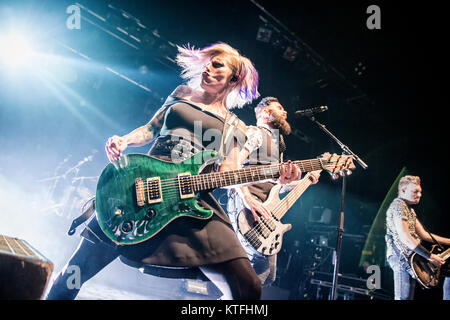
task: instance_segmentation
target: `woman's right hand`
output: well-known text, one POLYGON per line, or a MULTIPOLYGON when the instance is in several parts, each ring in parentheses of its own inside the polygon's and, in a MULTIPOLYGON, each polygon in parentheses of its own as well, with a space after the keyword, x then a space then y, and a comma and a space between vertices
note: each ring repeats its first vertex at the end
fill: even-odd
POLYGON ((128 146, 128 145, 125 139, 116 135, 114 135, 108 139, 105 146, 105 150, 108 158, 110 162, 112 162, 119 159, 123 152, 128 146))

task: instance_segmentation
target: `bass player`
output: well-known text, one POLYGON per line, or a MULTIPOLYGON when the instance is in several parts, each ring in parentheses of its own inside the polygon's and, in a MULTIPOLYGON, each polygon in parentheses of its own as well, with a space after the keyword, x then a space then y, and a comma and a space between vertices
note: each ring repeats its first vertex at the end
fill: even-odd
MULTIPOLYGON (((290 182, 282 178, 277 181, 268 181, 240 187, 228 190, 229 197, 227 204, 227 212, 238 236, 248 256, 253 267, 261 280, 263 286, 267 286, 273 283, 276 278, 276 266, 277 254, 265 255, 256 251, 244 238, 239 235, 239 228, 237 224, 238 216, 241 212, 252 215, 254 220, 271 218, 271 214, 262 203, 267 199, 272 188, 278 183, 284 184, 280 192, 287 192, 293 188, 299 181, 290 182)), ((255 108, 255 113, 257 122, 256 126, 249 126, 247 130, 247 141, 244 147, 241 151, 241 159, 246 159, 244 166, 251 165, 261 165, 273 163, 282 162, 283 153, 286 149, 284 141, 283 135, 289 135, 291 131, 291 127, 287 121, 287 113, 276 97, 264 97, 255 108)), ((313 184, 317 183, 320 175, 320 171, 315 171, 310 174, 313 184)))

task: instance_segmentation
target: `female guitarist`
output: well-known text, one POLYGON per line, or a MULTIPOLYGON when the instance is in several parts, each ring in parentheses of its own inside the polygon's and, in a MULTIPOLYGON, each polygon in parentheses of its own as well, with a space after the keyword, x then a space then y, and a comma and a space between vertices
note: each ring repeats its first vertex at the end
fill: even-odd
MULTIPOLYGON (((188 47, 179 47, 177 62, 182 69, 181 76, 187 80, 187 85, 178 86, 148 123, 121 137, 116 135, 108 139, 105 148, 107 156, 112 163, 118 160, 127 148, 145 145, 153 141, 149 154, 163 160, 175 162, 189 157, 196 152, 206 149, 216 149, 223 156, 220 162, 204 169, 224 171, 241 168, 242 162, 238 159, 241 146, 245 141, 245 125, 228 110, 234 107, 241 107, 258 97, 258 74, 251 61, 243 56, 235 49, 225 43, 217 43, 202 49, 196 49, 188 47), (222 139, 229 131, 233 134, 222 139)), ((81 285, 91 278, 119 256, 123 256, 130 260, 145 264, 174 267, 196 267, 209 266, 224 277, 228 283, 233 299, 259 299, 261 294, 261 284, 233 230, 230 220, 210 193, 201 193, 200 201, 201 205, 214 211, 212 218, 205 220, 181 217, 174 220, 149 240, 133 245, 117 245, 107 238, 100 228, 97 220, 93 219, 82 233, 84 237, 70 260, 56 279, 46 299, 74 299, 81 288, 69 288, 67 281, 71 275, 66 272, 68 266, 74 265, 80 267, 81 277, 81 285)), ((300 178, 301 172, 297 166, 288 164, 281 173, 282 180, 292 181, 300 178)))

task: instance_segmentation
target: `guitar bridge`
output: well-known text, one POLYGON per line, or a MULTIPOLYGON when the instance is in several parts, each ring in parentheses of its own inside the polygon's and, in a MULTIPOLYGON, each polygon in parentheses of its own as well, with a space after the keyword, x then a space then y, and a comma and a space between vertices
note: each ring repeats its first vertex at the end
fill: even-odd
POLYGON ((180 195, 181 199, 191 198, 195 196, 194 191, 192 185, 191 174, 188 172, 184 173, 182 173, 178 175, 178 182, 180 195))
POLYGON ((161 202, 162 202, 162 192, 161 188, 160 177, 154 177, 152 178, 147 178, 146 182, 147 186, 148 205, 149 204, 161 202))

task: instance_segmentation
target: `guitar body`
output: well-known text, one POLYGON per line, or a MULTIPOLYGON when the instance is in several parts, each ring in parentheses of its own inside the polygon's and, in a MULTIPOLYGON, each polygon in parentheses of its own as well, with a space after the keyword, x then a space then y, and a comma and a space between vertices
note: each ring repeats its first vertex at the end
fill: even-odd
POLYGON ((435 287, 439 284, 440 271, 440 267, 435 266, 425 258, 415 253, 414 252, 410 258, 410 260, 413 272, 417 280, 422 287, 429 289, 435 287))
MULTIPOLYGON (((284 233, 288 231, 292 228, 291 224, 283 224, 275 218, 273 218, 268 222, 261 217, 259 221, 255 221, 251 212, 247 208, 238 214, 237 221, 238 230, 245 240, 248 243, 258 252, 265 255, 272 255, 276 254, 281 250, 284 233)), ((278 184, 272 188, 267 199, 263 205, 272 213, 276 206, 278 206, 281 202, 279 195, 282 185, 278 184)))
POLYGON ((199 219, 208 219, 213 215, 212 211, 201 207, 197 202, 198 194, 181 188, 185 193, 180 192, 180 181, 187 179, 192 175, 197 175, 205 163, 204 159, 213 159, 217 153, 213 151, 205 151, 199 153, 183 162, 173 163, 142 154, 128 154, 122 157, 119 162, 111 163, 106 166, 102 172, 98 181, 96 195, 96 208, 99 224, 104 233, 115 243, 123 245, 129 245, 139 243, 152 237, 173 220, 182 216, 188 216, 199 219))
MULTIPOLYGON (((429 289, 438 286, 441 276, 441 267, 436 266, 426 259, 416 253, 413 253, 410 258, 410 263, 411 267, 416 279, 423 288, 429 289)), ((435 254, 440 254, 443 259, 447 259, 450 251, 448 250, 442 253, 439 253, 438 247, 435 244, 432 248, 431 252, 435 254)))

